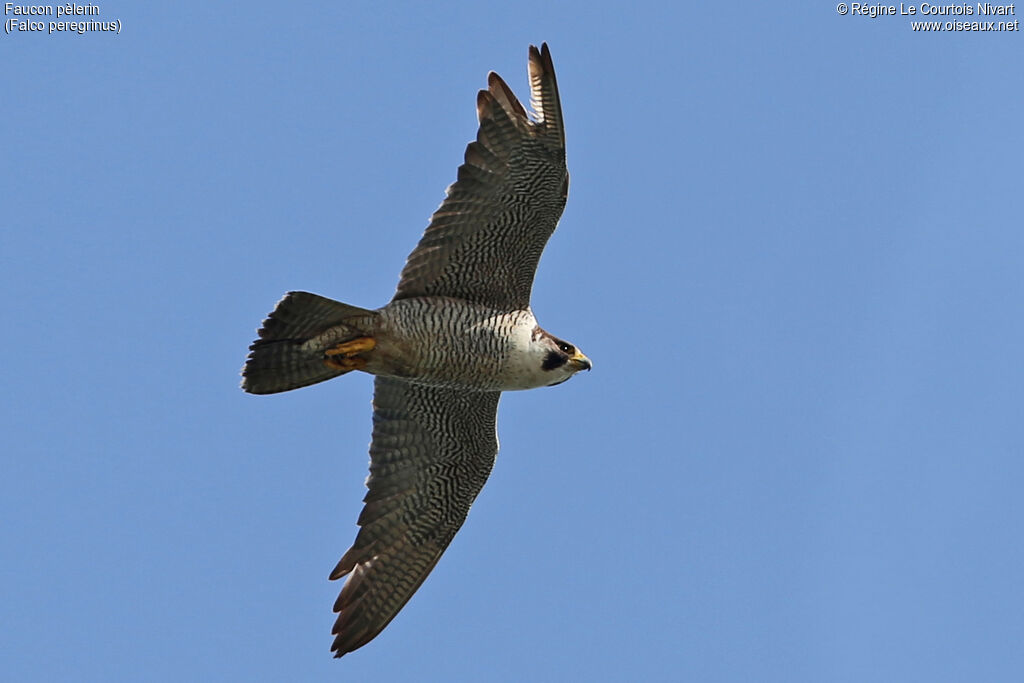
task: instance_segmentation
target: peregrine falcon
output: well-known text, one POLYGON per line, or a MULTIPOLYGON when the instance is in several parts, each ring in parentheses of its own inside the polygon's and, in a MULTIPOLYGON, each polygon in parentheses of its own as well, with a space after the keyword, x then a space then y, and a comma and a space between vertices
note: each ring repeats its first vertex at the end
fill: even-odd
POLYGON ((555 75, 548 46, 528 48, 532 118, 498 74, 488 74, 488 88, 477 95, 478 134, 465 151, 465 162, 404 268, 393 299, 383 307, 371 311, 305 292, 288 292, 261 326, 243 369, 242 389, 253 394, 269 394, 308 386, 358 369, 374 375, 373 428, 367 489, 356 538, 330 575, 331 580, 348 576, 336 602, 332 651, 338 658, 368 643, 386 627, 427 577, 458 530, 491 471, 497 454, 496 413, 501 392, 557 385, 592 364, 574 345, 544 331, 529 308, 533 278, 544 246, 555 229, 566 202, 569 180, 565 159, 564 129, 555 75))

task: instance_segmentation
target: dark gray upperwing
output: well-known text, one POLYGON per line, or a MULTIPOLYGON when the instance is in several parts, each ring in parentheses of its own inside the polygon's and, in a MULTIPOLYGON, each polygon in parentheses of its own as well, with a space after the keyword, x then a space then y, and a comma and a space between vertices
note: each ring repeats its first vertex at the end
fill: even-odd
POLYGON ((460 298, 502 310, 518 310, 528 308, 534 276, 544 246, 555 229, 566 202, 568 187, 563 123, 554 69, 546 43, 539 50, 532 45, 528 51, 533 121, 504 81, 492 71, 488 77, 488 89, 479 92, 477 106, 480 125, 476 141, 469 144, 456 182, 448 188, 447 195, 404 267, 394 299, 433 295, 460 298))
POLYGON ((500 392, 477 392, 426 386, 378 376, 375 385, 371 462, 364 508, 358 521, 361 528, 352 547, 344 555, 329 578, 334 579, 349 575, 333 609, 339 613, 333 632, 336 636, 332 648, 337 658, 362 646, 381 632, 422 584, 464 521, 472 503, 488 478, 497 454, 496 415, 500 392))

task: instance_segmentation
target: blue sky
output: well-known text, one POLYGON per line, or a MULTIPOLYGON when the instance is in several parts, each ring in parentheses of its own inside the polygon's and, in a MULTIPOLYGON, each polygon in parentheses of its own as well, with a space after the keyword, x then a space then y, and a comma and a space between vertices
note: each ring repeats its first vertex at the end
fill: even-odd
POLYGON ((1024 101, 1021 33, 914 33, 905 17, 840 16, 829 3, 503 3, 273 3, 205 4, 106 2, 99 19, 122 21, 121 35, 3 34, 0 284, 5 297, 3 435, 0 666, 12 680, 755 681, 1019 681, 1024 674, 1024 552, 1021 547, 1024 419, 1024 233, 1021 213, 1024 101), (257 325, 285 290, 304 289, 366 307, 386 304, 404 264, 475 133, 475 94, 493 68, 524 97, 528 44, 551 46, 560 84, 572 181, 567 211, 540 264, 532 307, 545 328, 580 345, 596 369, 557 388, 505 395, 498 418, 502 449, 492 477, 436 571, 380 638, 338 662, 328 656, 337 586, 325 578, 354 537, 367 465, 371 380, 361 374, 279 396, 253 397, 238 390, 238 372, 257 325))

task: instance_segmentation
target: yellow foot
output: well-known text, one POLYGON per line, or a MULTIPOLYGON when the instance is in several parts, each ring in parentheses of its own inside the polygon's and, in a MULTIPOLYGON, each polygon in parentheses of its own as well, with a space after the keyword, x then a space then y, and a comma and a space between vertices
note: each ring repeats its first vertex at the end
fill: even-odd
POLYGON ((376 346, 375 340, 371 337, 359 337, 339 344, 325 351, 324 354, 329 357, 339 355, 348 356, 371 350, 376 346))
POLYGON ((367 364, 367 360, 357 356, 361 353, 372 350, 377 344, 372 337, 360 337, 339 344, 325 351, 323 363, 329 368, 343 372, 363 369, 367 364))

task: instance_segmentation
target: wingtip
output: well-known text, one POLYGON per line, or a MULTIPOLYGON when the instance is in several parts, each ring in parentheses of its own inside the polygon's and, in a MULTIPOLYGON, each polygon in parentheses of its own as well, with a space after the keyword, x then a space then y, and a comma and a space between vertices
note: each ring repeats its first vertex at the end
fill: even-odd
POLYGON ((536 64, 546 72, 553 73, 553 62, 547 42, 542 42, 540 48, 530 44, 529 51, 529 61, 536 64))
POLYGON ((526 111, 515 95, 512 90, 496 72, 490 71, 488 74, 488 90, 494 98, 510 116, 519 118, 525 120, 529 120, 526 111))
POLYGON ((493 99, 491 93, 487 90, 481 89, 483 90, 478 91, 477 100, 477 111, 478 121, 481 123, 487 118, 490 106, 493 99))
POLYGON ((538 121, 544 123, 546 127, 556 135, 560 143, 564 146, 564 133, 559 95, 556 76, 550 51, 545 41, 539 49, 531 44, 529 51, 528 69, 530 78, 531 94, 530 102, 538 121))

